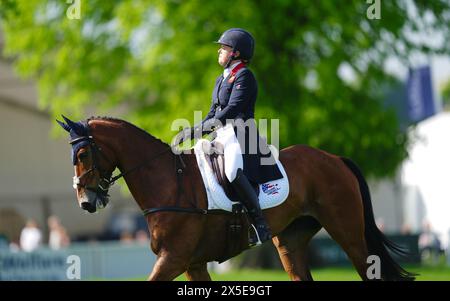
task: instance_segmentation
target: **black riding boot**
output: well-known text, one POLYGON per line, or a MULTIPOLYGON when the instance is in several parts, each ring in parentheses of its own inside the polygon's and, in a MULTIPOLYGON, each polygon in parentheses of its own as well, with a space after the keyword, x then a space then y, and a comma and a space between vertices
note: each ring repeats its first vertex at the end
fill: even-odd
POLYGON ((263 215, 260 207, 259 200, 253 188, 247 178, 243 173, 242 169, 238 169, 236 178, 231 184, 233 188, 236 192, 239 199, 246 208, 255 226, 258 238, 258 241, 250 241, 250 245, 258 245, 263 243, 266 241, 271 239, 271 232, 269 227, 263 215))

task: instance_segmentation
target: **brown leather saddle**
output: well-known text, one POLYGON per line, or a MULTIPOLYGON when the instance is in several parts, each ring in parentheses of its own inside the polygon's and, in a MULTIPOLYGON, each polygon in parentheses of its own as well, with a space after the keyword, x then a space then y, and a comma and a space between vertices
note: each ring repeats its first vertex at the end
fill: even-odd
MULTIPOLYGON (((211 144, 211 150, 210 154, 205 153, 206 156, 215 176, 227 196, 230 200, 234 202, 238 202, 239 200, 231 184, 225 174, 224 146, 219 142, 213 141, 211 144)), ((253 188, 259 197, 259 184, 255 183, 252 183, 253 188)))

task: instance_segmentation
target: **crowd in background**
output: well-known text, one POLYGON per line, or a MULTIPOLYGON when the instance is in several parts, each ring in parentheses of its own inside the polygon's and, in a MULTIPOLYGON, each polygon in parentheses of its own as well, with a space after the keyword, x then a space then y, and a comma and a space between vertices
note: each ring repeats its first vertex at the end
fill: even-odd
MULTIPOLYGON (((15 251, 22 250, 28 252, 34 251, 40 247, 45 243, 43 237, 42 231, 34 219, 29 219, 26 223, 25 227, 21 230, 19 245, 12 243, 10 245, 11 250, 15 251)), ((57 250, 64 248, 70 245, 71 240, 67 231, 60 221, 58 217, 54 216, 50 216, 47 220, 48 230, 49 228, 48 237, 48 246, 50 249, 57 250)))
MULTIPOLYGON (((53 250, 59 250, 67 247, 71 244, 71 239, 66 229, 62 224, 60 220, 57 216, 51 216, 47 219, 48 231, 48 240, 44 242, 44 234, 37 222, 33 219, 29 219, 21 231, 18 243, 14 242, 9 242, 9 247, 11 251, 20 251, 31 252, 46 245, 53 250)), ((135 242, 140 243, 148 243, 149 239, 147 231, 141 229, 136 231, 122 230, 118 236, 118 240, 123 243, 131 243, 135 242)))
MULTIPOLYGON (((43 246, 47 246, 53 250, 59 250, 68 247, 71 243, 71 239, 66 229, 62 224, 60 220, 57 216, 51 216, 47 219, 48 235, 45 236, 38 224, 34 219, 29 219, 21 231, 19 242, 10 242, 9 247, 11 251, 20 251, 31 252, 43 246)), ((438 235, 434 232, 430 223, 425 220, 421 232, 418 238, 418 249, 422 260, 436 262, 439 260, 439 256, 444 252, 438 235)), ((122 227, 117 238, 121 243, 129 244, 130 243, 149 243, 148 230, 138 229, 132 232, 130 227, 122 227)), ((377 225, 382 232, 385 232, 384 221, 380 217, 377 221, 377 225)), ((410 228, 406 225, 402 227, 401 235, 407 235, 411 234, 410 228)), ((124 224, 119 220, 115 220, 115 225, 124 224)))

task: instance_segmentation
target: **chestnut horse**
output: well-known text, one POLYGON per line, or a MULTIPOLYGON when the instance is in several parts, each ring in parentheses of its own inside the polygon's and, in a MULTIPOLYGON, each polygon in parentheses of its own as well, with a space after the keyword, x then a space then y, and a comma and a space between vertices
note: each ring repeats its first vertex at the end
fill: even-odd
MULTIPOLYGON (((145 214, 151 236, 151 249, 158 257, 148 280, 172 280, 184 272, 188 280, 211 280, 207 270, 207 262, 226 259, 238 254, 247 248, 248 234, 245 230, 237 240, 241 247, 226 254, 227 247, 227 227, 235 216, 225 211, 213 212, 207 211, 207 196, 194 154, 175 155, 170 146, 135 126, 122 120, 104 117, 91 118, 81 122, 73 122, 63 116, 66 123, 57 122, 70 133, 75 171, 74 186, 80 207, 91 212, 106 205, 108 200, 107 190, 116 179, 123 176, 133 197, 145 214), (121 175, 110 177, 116 167, 120 170, 121 175)), ((399 248, 387 239, 376 226, 368 187, 362 173, 351 160, 303 145, 294 145, 281 150, 279 156, 289 179, 289 195, 286 201, 280 205, 263 211, 273 233, 273 242, 277 249, 285 270, 292 280, 313 280, 306 259, 307 245, 311 238, 323 227, 347 254, 362 279, 367 280, 368 256, 377 255, 380 260, 382 280, 414 280, 414 274, 407 272, 394 261, 388 251, 401 252, 399 248)))

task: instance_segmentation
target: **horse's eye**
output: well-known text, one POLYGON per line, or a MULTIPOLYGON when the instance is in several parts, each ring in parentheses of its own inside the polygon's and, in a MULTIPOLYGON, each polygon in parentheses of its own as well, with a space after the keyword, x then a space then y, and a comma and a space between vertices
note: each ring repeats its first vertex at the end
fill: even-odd
POLYGON ((88 154, 87 152, 84 152, 79 154, 79 159, 81 160, 85 160, 87 158, 88 154))

